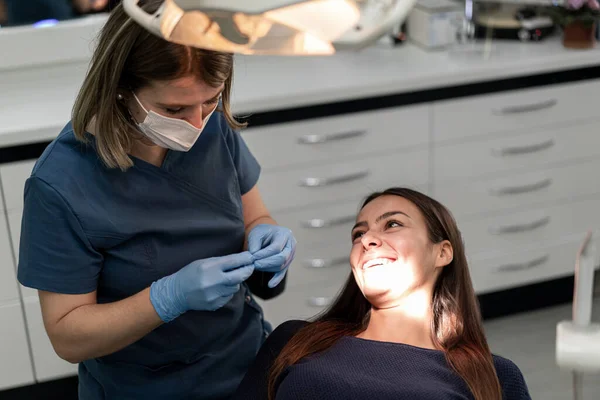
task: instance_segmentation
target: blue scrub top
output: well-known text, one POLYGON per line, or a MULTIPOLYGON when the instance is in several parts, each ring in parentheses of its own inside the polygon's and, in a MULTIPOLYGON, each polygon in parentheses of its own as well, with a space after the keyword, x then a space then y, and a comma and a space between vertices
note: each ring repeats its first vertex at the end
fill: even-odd
MULTIPOLYGON (((241 197, 257 183, 260 167, 239 134, 230 129, 221 113, 215 112, 192 149, 188 153, 169 151, 161 168, 133 157, 135 166, 126 171, 106 168, 98 157, 92 135, 87 145, 76 140, 70 122, 48 147, 36 164, 26 183, 17 279, 25 286, 45 291, 69 294, 82 294, 97 290, 98 303, 109 303, 129 297, 149 286, 153 281, 177 271, 193 261, 242 251, 245 234, 241 197)), ((85 361, 79 365, 80 400, 121 399, 226 399, 234 392, 271 328, 263 319, 262 310, 254 300, 247 286, 243 287, 226 306, 214 312, 191 311, 156 329, 137 342, 111 355, 85 361)))

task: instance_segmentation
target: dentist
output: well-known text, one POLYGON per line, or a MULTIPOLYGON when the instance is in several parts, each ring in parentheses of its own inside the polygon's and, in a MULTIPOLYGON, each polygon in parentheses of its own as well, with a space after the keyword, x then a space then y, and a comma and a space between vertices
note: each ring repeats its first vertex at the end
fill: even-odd
MULTIPOLYGON (((41 156, 26 183, 18 271, 20 284, 38 289, 45 329, 58 356, 79 366, 79 399, 84 400, 119 399, 227 399, 232 395, 271 329, 251 292, 268 299, 282 292, 286 271, 293 258, 296 242, 290 230, 277 225, 264 205, 257 184, 261 168, 236 130, 243 126, 234 120, 229 107, 234 62, 231 54, 194 49, 164 41, 131 21, 120 4, 113 10, 100 36, 88 71, 74 105, 72 119, 41 156)), ((143 3, 147 11, 154 11, 162 1, 148 0, 143 3)))

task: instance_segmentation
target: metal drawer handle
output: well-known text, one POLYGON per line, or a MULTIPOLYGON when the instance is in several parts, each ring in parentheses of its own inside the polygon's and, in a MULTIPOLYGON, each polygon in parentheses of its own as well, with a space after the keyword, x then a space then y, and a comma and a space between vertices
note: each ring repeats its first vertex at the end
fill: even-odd
POLYGON ((354 222, 356 218, 353 214, 348 216, 344 216, 327 220, 318 218, 310 219, 304 222, 303 225, 306 228, 314 229, 327 228, 333 227, 345 224, 354 222))
POLYGON ((537 182, 520 186, 505 187, 496 189, 490 189, 491 194, 498 196, 520 194, 532 192, 540 190, 549 187, 553 182, 551 178, 547 178, 537 182))
POLYGON ((515 233, 520 233, 534 230, 538 228, 542 227, 546 225, 550 222, 550 216, 546 216, 540 219, 529 223, 513 225, 506 226, 502 226, 490 229, 490 233, 498 235, 498 234, 515 233))
POLYGON ((522 263, 508 264, 500 266, 495 270, 498 272, 512 272, 525 270, 533 268, 541 265, 546 263, 550 258, 548 254, 547 254, 529 261, 527 261, 522 263))
POLYGON ((365 135, 368 132, 364 131, 348 131, 350 132, 345 132, 330 134, 311 134, 303 136, 298 139, 298 143, 303 144, 310 144, 310 145, 342 140, 347 139, 353 138, 365 135))
POLYGON ((525 105, 514 106, 503 108, 499 110, 494 110, 491 112, 495 115, 508 115, 525 113, 543 110, 556 106, 559 102, 555 99, 548 100, 537 103, 525 105))
POLYGON ((555 143, 553 139, 549 139, 543 142, 531 145, 513 147, 509 147, 497 149, 492 149, 492 154, 496 156, 507 156, 527 154, 539 152, 553 147, 555 143))
POLYGON ((314 307, 326 307, 330 305, 332 301, 332 297, 324 297, 317 296, 313 297, 309 297, 307 301, 309 306, 314 307))
POLYGON ((369 175, 369 171, 367 170, 357 172, 344 175, 335 176, 331 177, 319 178, 313 177, 305 178, 300 182, 300 186, 307 187, 322 187, 357 180, 365 177, 369 175))
POLYGON ((349 265, 349 258, 347 255, 346 257, 342 257, 327 259, 320 258, 310 259, 306 260, 304 263, 307 268, 328 268, 344 264, 349 265))

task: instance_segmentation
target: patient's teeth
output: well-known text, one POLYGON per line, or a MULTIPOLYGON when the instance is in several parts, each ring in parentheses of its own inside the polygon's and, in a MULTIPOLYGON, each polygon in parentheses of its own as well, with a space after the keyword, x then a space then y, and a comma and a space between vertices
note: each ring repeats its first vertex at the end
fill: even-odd
POLYGON ((389 263, 393 262, 392 260, 385 258, 381 258, 377 259, 374 259, 367 262, 363 265, 363 269, 369 268, 373 266, 389 264, 389 263))

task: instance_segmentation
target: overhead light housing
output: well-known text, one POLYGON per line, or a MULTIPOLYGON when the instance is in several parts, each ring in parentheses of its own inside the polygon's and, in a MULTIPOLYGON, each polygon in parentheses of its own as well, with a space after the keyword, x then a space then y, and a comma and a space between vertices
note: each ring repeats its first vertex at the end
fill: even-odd
POLYGON ((131 18, 154 34, 172 42, 206 49, 251 55, 328 55, 340 50, 358 50, 366 47, 393 30, 403 22, 416 0, 306 0, 302 1, 270 0, 164 0, 158 9, 152 13, 145 12, 138 0, 122 0, 126 12, 131 18))

